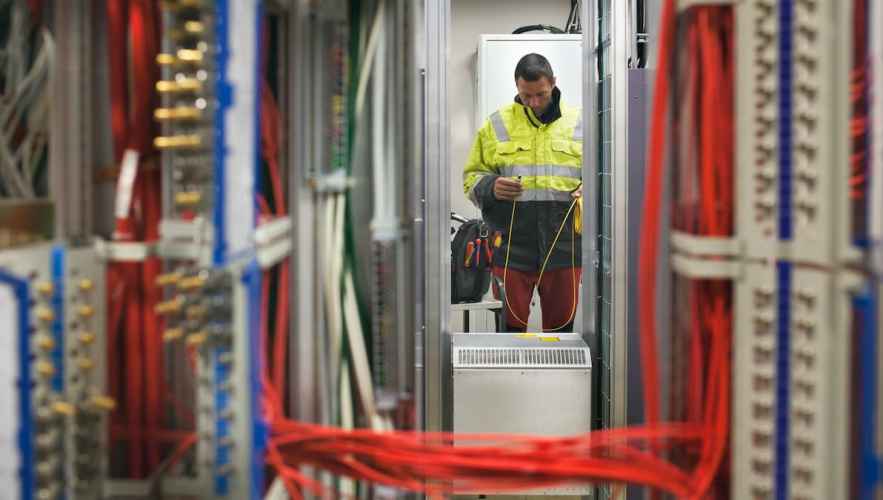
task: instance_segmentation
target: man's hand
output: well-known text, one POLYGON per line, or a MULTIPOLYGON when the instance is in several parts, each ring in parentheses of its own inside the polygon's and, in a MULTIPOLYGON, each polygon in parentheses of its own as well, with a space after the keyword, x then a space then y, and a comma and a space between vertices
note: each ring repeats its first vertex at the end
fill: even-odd
POLYGON ((495 181, 493 191, 494 195, 497 200, 508 201, 515 201, 522 194, 523 190, 521 181, 505 177, 498 177, 495 181))
POLYGON ((582 197, 582 186, 581 184, 578 188, 571 192, 571 195, 574 199, 582 197))

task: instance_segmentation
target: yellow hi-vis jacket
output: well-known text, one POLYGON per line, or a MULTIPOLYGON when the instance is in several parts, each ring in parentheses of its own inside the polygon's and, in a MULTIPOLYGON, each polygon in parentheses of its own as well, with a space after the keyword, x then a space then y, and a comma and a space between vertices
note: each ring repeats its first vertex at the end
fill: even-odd
POLYGON ((565 221, 565 217, 573 200, 571 194, 581 183, 582 147, 581 109, 566 106, 560 100, 560 93, 556 87, 551 106, 560 106, 560 117, 549 123, 542 123, 528 106, 515 102, 500 109, 487 119, 476 137, 464 170, 464 190, 468 197, 482 212, 483 218, 492 230, 502 235, 502 246, 495 251, 494 265, 503 266, 507 250, 508 234, 512 212, 512 202, 497 200, 493 193, 493 185, 498 176, 516 178, 520 176, 524 190, 516 205, 508 264, 511 268, 527 271, 539 271, 560 226, 564 225, 546 268, 555 269, 581 265, 580 235, 573 228, 573 212, 565 221))

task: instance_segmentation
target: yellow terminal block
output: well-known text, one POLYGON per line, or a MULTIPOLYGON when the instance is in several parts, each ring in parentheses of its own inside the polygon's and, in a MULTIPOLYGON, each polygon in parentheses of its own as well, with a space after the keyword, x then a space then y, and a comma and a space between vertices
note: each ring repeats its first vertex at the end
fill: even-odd
POLYGON ((203 83, 199 80, 194 78, 187 78, 176 81, 177 87, 181 92, 196 92, 201 91, 203 87, 203 83))
POLYGON ((185 343, 189 346, 199 346, 205 343, 208 338, 207 333, 203 331, 199 331, 191 334, 187 338, 185 343))
POLYGON ((202 34, 204 31, 204 26, 201 22, 197 21, 186 21, 184 24, 184 29, 187 33, 192 34, 202 34))
POLYGON ((202 200, 202 196, 201 192, 197 191, 190 191, 186 192, 180 192, 176 193, 175 198, 175 203, 178 205, 194 205, 198 204, 202 200))
POLYGON ((54 313, 51 308, 45 307, 40 307, 35 310, 35 315, 38 320, 46 322, 50 322, 54 320, 54 313))
POLYGON ((204 60, 204 55, 203 51, 196 49, 179 49, 176 54, 178 59, 181 61, 189 63, 200 63, 204 60))
POLYGON ((189 319, 199 319, 204 317, 207 313, 207 307, 200 305, 192 306, 186 309, 186 317, 189 319))
POLYGON ((174 55, 165 53, 157 54, 156 59, 157 64, 164 66, 172 65, 176 63, 177 60, 174 55))
POLYGON ((171 92, 175 92, 179 90, 178 87, 177 82, 173 81, 168 81, 165 80, 156 82, 156 90, 164 93, 171 92))
POLYGON ((82 357, 77 362, 78 368, 82 371, 89 371, 93 369, 95 364, 91 358, 82 357))
POLYGON ((179 80, 161 80, 156 83, 156 90, 161 93, 171 93, 194 92, 202 91, 202 81, 192 78, 184 78, 179 80))
POLYGON ((35 368, 36 373, 41 376, 47 378, 52 377, 55 373, 55 367, 51 362, 47 361, 37 361, 35 368))
POLYGON ((66 402, 58 401, 52 404, 52 408, 53 412, 60 415, 68 416, 72 416, 77 412, 74 406, 66 402))
POLYGON ((198 289, 204 286, 206 282, 205 276, 197 275, 181 279, 178 284, 178 289, 187 291, 198 289))
POLYGON ((47 335, 39 335, 36 340, 36 346, 40 349, 44 351, 48 351, 52 350, 55 346, 55 342, 53 338, 47 335))
POLYGON ((202 116, 202 112, 199 108, 188 106, 180 106, 172 108, 157 108, 154 113, 154 118, 159 121, 184 120, 199 120, 202 116))
POLYGON ((85 345, 89 345, 94 342, 96 337, 94 333, 83 331, 78 336, 78 341, 85 345))
POLYGON ((159 303, 155 306, 155 312, 158 314, 167 314, 179 311, 183 304, 183 299, 179 297, 163 302, 159 303))
POLYGON ((155 282, 157 286, 166 286, 176 284, 181 278, 181 274, 176 272, 175 272, 158 275, 155 282))
POLYGON ((183 336, 183 330, 180 328, 172 328, 167 330, 163 334, 163 339, 165 342, 169 342, 177 340, 183 336))
POLYGON ((91 400, 91 405, 99 410, 106 411, 113 411, 116 407, 116 402, 113 398, 106 396, 94 396, 91 400))
POLYGON ((94 315, 94 307, 87 304, 83 304, 77 309, 77 313, 83 318, 88 318, 94 315))
POLYGON ((78 285, 80 290, 84 292, 86 292, 92 290, 94 286, 94 282, 90 279, 86 278, 82 278, 84 279, 81 279, 78 285))
POLYGON ((36 286, 36 290, 42 295, 46 296, 50 296, 53 294, 54 288, 53 284, 50 282, 39 282, 36 286))
POLYGON ((167 136, 156 137, 154 140, 154 145, 159 149, 188 149, 197 148, 202 145, 202 139, 200 135, 196 134, 191 134, 187 135, 167 136))

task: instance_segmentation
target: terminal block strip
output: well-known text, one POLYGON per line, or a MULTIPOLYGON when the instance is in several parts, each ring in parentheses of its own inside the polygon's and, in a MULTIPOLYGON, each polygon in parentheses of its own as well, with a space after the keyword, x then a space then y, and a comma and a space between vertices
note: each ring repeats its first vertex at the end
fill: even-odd
POLYGON ((197 374, 197 424, 199 437, 198 450, 200 480, 209 483, 215 498, 260 498, 262 471, 256 464, 263 463, 263 428, 259 423, 260 382, 257 376, 259 320, 256 301, 250 298, 260 296, 260 271, 256 264, 243 267, 223 268, 203 268, 183 266, 160 277, 160 285, 166 288, 166 300, 157 306, 157 311, 165 316, 167 328, 163 336, 167 342, 181 342, 198 353, 197 374))

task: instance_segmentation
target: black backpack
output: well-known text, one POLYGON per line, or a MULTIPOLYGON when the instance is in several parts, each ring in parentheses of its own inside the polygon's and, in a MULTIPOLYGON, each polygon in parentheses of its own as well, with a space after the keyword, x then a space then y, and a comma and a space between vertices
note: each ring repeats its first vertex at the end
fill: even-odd
POLYGON ((491 280, 491 251, 488 226, 479 219, 472 219, 462 223, 455 235, 451 244, 452 259, 451 272, 451 303, 479 302, 488 291, 491 280))

